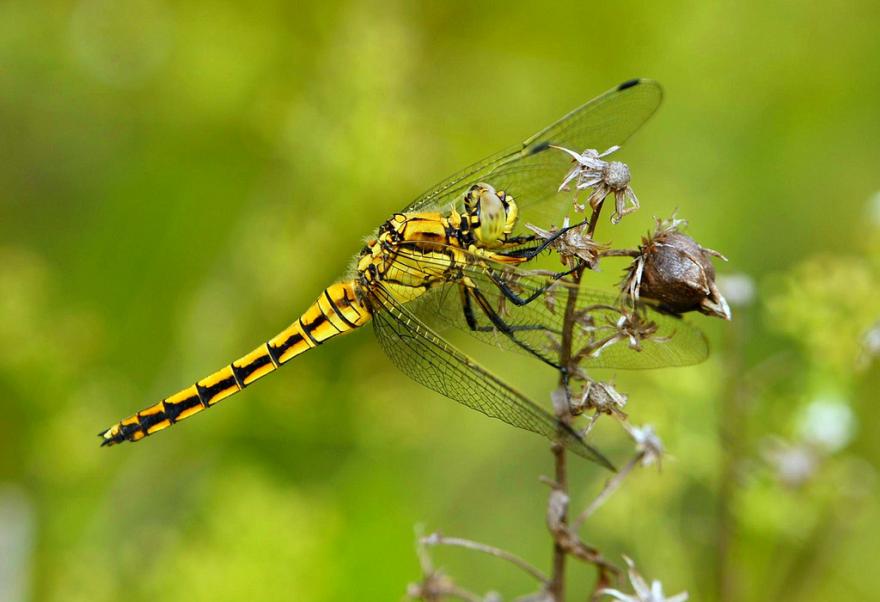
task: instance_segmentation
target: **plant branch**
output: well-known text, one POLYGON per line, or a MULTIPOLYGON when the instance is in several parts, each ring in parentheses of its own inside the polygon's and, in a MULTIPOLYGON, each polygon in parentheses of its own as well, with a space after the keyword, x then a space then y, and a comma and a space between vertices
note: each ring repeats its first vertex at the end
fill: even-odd
POLYGON ((598 254, 600 258, 607 257, 629 257, 633 258, 637 257, 641 254, 638 250, 630 249, 606 249, 608 250, 600 251, 598 254))
POLYGON ((573 529, 578 530, 589 517, 619 488, 623 481, 633 469, 645 456, 645 451, 637 453, 620 471, 607 480, 605 485, 602 490, 589 506, 582 511, 575 520, 572 525, 573 529))
MULTIPOLYGON (((565 574, 567 554, 574 552, 570 538, 573 534, 568 527, 568 485, 565 448, 556 442, 551 448, 554 458, 555 472, 555 483, 550 499, 550 513, 554 512, 553 506, 560 499, 564 499, 562 507, 557 510, 551 529, 554 539, 552 558, 552 570, 547 590, 550 599, 559 602, 563 602, 565 598, 565 574)), ((582 265, 569 276, 574 286, 567 289, 567 293, 559 355, 560 359, 559 364, 563 369, 560 375, 559 384, 564 390, 566 399, 570 398, 568 378, 574 367, 572 363, 573 355, 572 349, 574 337, 574 330, 580 283, 586 264, 582 265)), ((592 239, 597 226, 603 203, 599 203, 593 210, 587 226, 587 236, 592 239)), ((569 424, 571 420, 570 403, 563 408, 557 408, 558 417, 563 424, 569 424)), ((560 426, 560 439, 562 435, 560 426)))
POLYGON ((522 558, 504 550, 484 544, 461 538, 445 537, 438 533, 434 533, 421 539, 421 544, 434 546, 438 545, 455 546, 465 548, 483 553, 508 561, 532 576, 544 585, 550 580, 545 574, 522 558))

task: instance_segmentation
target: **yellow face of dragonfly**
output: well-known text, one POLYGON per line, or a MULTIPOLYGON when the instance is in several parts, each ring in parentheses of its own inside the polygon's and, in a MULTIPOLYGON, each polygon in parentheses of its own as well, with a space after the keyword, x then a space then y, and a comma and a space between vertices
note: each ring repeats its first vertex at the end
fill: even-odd
POLYGON ((477 241, 486 247, 495 246, 511 233, 516 223, 518 215, 518 209, 513 197, 502 191, 496 191, 490 184, 480 183, 472 186, 465 195, 465 213, 477 241))

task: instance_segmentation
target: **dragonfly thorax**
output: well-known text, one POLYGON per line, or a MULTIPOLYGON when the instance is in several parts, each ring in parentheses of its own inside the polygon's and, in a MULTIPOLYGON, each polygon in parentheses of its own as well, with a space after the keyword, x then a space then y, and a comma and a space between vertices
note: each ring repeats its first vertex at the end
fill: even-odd
POLYGON ((490 184, 479 183, 472 186, 465 195, 464 201, 465 211, 463 217, 477 242, 483 247, 492 247, 503 241, 512 232, 518 217, 518 208, 512 196, 508 195, 503 191, 496 191, 490 184))

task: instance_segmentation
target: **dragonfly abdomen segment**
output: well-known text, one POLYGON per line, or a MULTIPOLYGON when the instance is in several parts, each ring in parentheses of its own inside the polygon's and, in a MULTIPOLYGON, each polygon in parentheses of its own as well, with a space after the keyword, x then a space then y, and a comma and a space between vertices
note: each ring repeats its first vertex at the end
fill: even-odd
POLYGON ((99 435, 103 438, 102 445, 111 445, 127 441, 137 441, 202 411, 238 392, 297 356, 331 338, 351 331, 368 322, 371 316, 367 308, 359 301, 354 282, 341 282, 328 287, 297 321, 264 344, 207 377, 169 397, 123 420, 99 435))

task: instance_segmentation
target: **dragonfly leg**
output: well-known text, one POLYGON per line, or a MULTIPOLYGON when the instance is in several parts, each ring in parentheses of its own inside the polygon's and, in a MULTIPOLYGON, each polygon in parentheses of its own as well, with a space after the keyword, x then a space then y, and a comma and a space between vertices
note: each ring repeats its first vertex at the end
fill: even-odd
POLYGON ((469 288, 462 285, 463 309, 467 324, 472 330, 481 331, 488 331, 497 330, 506 336, 516 345, 535 357, 557 370, 562 370, 561 366, 549 359, 543 354, 517 337, 517 332, 540 330, 551 330, 538 325, 520 326, 509 325, 494 309, 484 295, 476 288, 469 288), (494 327, 482 327, 478 325, 473 310, 472 299, 476 302, 480 309, 491 322, 494 327))
POLYGON ((491 269, 487 270, 488 275, 499 288, 506 298, 516 305, 520 306, 527 305, 550 289, 558 280, 580 269, 581 265, 576 265, 573 269, 549 275, 549 283, 533 291, 527 296, 520 295, 513 290, 498 273, 491 269))
POLYGON ((541 238, 536 235, 519 236, 508 240, 507 242, 515 244, 518 246, 539 240, 542 240, 541 244, 533 248, 520 248, 508 253, 499 253, 503 255, 520 258, 526 261, 531 260, 545 250, 559 238, 571 230, 583 226, 585 222, 577 222, 579 223, 562 228, 555 232, 547 238, 541 238))
MULTIPOLYGON (((463 311, 466 323, 469 329, 476 332, 494 332, 500 330, 497 326, 485 326, 478 324, 474 312, 470 288, 462 284, 460 288, 461 292, 461 299, 463 311)), ((507 328, 504 332, 544 331, 555 334, 560 334, 557 330, 541 325, 512 325, 506 324, 507 328)), ((499 315, 499 319, 503 320, 499 315)))
POLYGON ((554 329, 538 325, 509 325, 490 306, 483 295, 477 289, 462 285, 460 288, 464 315, 467 325, 471 330, 485 332, 497 330, 509 337, 514 343, 542 361, 560 372, 561 383, 565 392, 567 409, 572 407, 572 401, 569 388, 570 380, 570 371, 568 367, 550 361, 541 354, 532 349, 524 343, 516 339, 515 333, 521 331, 531 331, 540 330, 559 334, 554 329), (495 326, 480 326, 477 322, 474 312, 471 296, 483 299, 479 306, 495 326))

